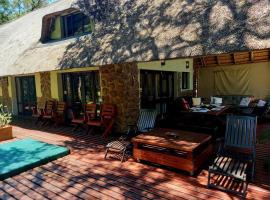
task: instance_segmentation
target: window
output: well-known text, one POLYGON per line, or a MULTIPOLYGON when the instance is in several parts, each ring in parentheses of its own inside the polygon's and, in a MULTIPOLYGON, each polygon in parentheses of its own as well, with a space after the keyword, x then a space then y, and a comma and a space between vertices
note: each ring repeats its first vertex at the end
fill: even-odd
POLYGON ((190 87, 190 73, 188 72, 182 72, 182 89, 189 89, 190 87))
POLYGON ((72 15, 63 16, 62 18, 63 34, 63 38, 82 35, 91 32, 91 25, 90 18, 82 13, 81 13, 70 14, 72 15))

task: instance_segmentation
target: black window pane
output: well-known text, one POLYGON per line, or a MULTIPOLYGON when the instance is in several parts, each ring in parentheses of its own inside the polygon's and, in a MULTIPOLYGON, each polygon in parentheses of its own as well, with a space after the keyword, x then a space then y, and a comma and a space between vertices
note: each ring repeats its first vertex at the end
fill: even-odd
POLYGON ((72 16, 68 16, 66 20, 67 25, 66 23, 67 32, 66 36, 68 37, 73 35, 73 28, 72 23, 73 25, 73 20, 72 16))
POLYGON ((63 29, 64 33, 63 36, 65 37, 69 37, 76 36, 91 32, 91 22, 89 17, 81 13, 75 13, 77 14, 73 14, 66 16, 64 16, 62 22, 63 20, 63 29))
POLYGON ((189 89, 189 72, 182 72, 182 89, 189 89))
POLYGON ((75 37, 77 35, 81 35, 83 32, 83 15, 81 14, 75 14, 77 15, 73 15, 73 29, 75 37))

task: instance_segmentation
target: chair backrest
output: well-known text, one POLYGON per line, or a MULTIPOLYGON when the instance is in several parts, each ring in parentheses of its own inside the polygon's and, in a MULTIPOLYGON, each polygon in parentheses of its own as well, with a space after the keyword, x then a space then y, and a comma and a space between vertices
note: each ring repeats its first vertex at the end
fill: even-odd
POLYGON ((49 100, 47 100, 45 104, 45 109, 44 114, 47 115, 51 115, 54 109, 55 105, 55 101, 49 100))
POLYGON ((87 121, 90 120, 96 119, 97 111, 97 105, 92 103, 93 104, 86 104, 85 107, 85 116, 87 121))
POLYGON ((140 132, 144 132, 155 127, 155 124, 158 113, 156 110, 152 109, 141 109, 140 111, 139 118, 137 122, 138 131, 140 132))
POLYGON ((116 117, 116 106, 111 104, 102 104, 101 107, 101 111, 100 115, 102 119, 111 119, 116 117))
POLYGON ((56 111, 57 114, 63 115, 66 109, 66 103, 64 102, 57 102, 56 111))
POLYGON ((225 141, 224 145, 226 146, 240 148, 244 148, 248 149, 255 150, 256 140, 256 139, 257 117, 243 116, 238 116, 228 115, 227 118, 227 122, 225 136, 225 141))

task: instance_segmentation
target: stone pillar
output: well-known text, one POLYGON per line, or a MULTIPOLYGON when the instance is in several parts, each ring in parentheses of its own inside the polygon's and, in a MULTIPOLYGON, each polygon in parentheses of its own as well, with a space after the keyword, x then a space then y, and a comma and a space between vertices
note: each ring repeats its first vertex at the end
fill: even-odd
POLYGON ((12 100, 10 96, 9 95, 8 86, 9 82, 8 81, 8 77, 4 77, 0 78, 0 85, 2 88, 2 102, 1 102, 3 105, 8 107, 9 111, 13 110, 12 109, 12 100))
POLYGON ((127 125, 132 124, 136 124, 139 112, 139 73, 138 68, 136 63, 125 63, 119 64, 108 65, 100 67, 101 85, 101 89, 102 103, 113 104, 117 106, 117 118, 115 127, 115 131, 120 132, 125 132, 127 129, 127 125))
POLYGON ((50 72, 44 72, 40 73, 40 78, 41 92, 42 96, 40 97, 38 97, 37 102, 40 107, 43 107, 44 106, 46 101, 50 99, 51 99, 51 85, 50 72))

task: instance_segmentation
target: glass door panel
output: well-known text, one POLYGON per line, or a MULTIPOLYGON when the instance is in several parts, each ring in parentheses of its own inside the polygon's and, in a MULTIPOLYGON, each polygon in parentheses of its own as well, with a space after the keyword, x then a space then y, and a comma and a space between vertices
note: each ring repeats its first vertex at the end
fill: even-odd
POLYGON ((32 107, 35 106, 37 101, 36 96, 35 77, 33 76, 28 76, 24 77, 16 77, 15 81, 16 83, 17 99, 18 109, 18 113, 22 115, 31 115, 32 113, 32 107))
POLYGON ((83 104, 89 103, 90 102, 94 102, 99 103, 99 90, 100 92, 99 79, 98 72, 84 72, 80 73, 68 73, 62 74, 62 77, 64 93, 63 95, 64 99, 76 114, 81 112, 83 108, 83 104))
POLYGON ((159 71, 141 70, 140 74, 141 96, 141 108, 147 108, 156 109, 161 113, 165 113, 167 110, 167 104, 174 99, 174 72, 159 71))

